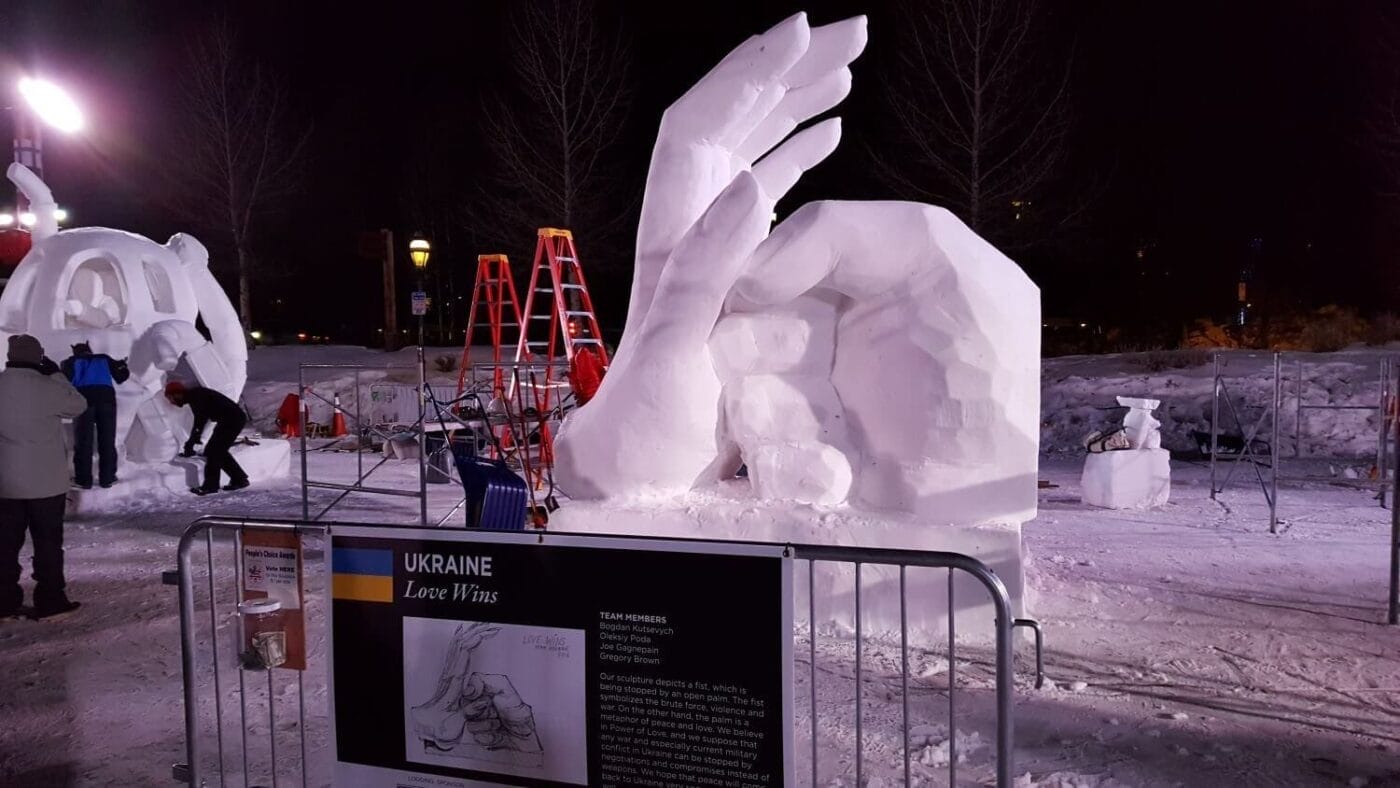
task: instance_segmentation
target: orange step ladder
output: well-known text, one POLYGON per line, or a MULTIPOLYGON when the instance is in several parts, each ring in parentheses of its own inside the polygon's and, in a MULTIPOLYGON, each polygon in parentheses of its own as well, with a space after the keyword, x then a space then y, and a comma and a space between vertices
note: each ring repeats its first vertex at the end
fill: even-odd
MULTIPOLYGON (((564 384, 567 372, 583 354, 591 354, 590 366, 606 371, 609 359, 571 231, 557 228, 540 228, 537 233, 537 246, 523 311, 524 323, 517 346, 515 359, 517 364, 540 368, 543 374, 531 372, 526 380, 512 379, 512 393, 528 387, 532 395, 532 405, 539 419, 539 461, 532 466, 533 479, 526 479, 538 487, 543 485, 545 476, 552 468, 552 437, 547 423, 554 408, 563 403, 563 396, 555 397, 555 389, 564 384)), ((524 397, 517 396, 516 401, 524 412, 524 397)))
MULTIPOLYGON (((500 398, 504 390, 503 350, 505 346, 504 333, 507 328, 515 328, 520 335, 521 317, 514 281, 507 256, 501 254, 479 255, 477 273, 469 312, 463 353, 459 367, 458 398, 465 394, 467 378, 472 366, 470 355, 479 328, 485 329, 492 349, 492 362, 494 366, 492 395, 500 398), (481 318, 481 310, 485 310, 485 319, 481 318)), ((518 344, 518 338, 511 344, 518 344)))

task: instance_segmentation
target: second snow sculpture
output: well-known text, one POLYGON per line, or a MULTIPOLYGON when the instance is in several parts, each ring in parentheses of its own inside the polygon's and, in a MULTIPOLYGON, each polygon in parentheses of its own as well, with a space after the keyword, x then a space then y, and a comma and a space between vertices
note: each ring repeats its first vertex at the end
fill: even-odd
POLYGON ((664 113, 643 199, 630 310, 622 343, 596 397, 565 422, 556 443, 556 480, 574 498, 676 495, 729 477, 746 464, 755 495, 764 499, 917 513, 936 523, 1021 523, 1035 516, 1039 417, 1039 290, 1016 265, 944 209, 904 202, 820 202, 807 204, 769 232, 774 206, 807 170, 831 154, 840 140, 839 120, 828 120, 793 134, 797 126, 838 104, 850 92, 850 65, 867 42, 864 17, 812 29, 801 13, 740 45, 664 113))
POLYGON ((1081 480, 1082 497, 1085 503, 1106 508, 1125 509, 1143 509, 1161 506, 1168 501, 1170 493, 1170 452, 1161 448, 1160 423, 1151 413, 1160 405, 1160 400, 1117 396, 1118 405, 1129 409, 1122 427, 1095 434, 1086 439, 1087 454, 1081 480))
POLYGON ((63 353, 72 345, 87 341, 95 352, 130 360, 131 379, 118 387, 117 447, 123 459, 138 462, 164 462, 174 458, 188 429, 187 420, 161 396, 166 377, 183 358, 203 386, 213 388, 236 400, 246 383, 247 350, 238 314, 210 271, 208 252, 194 237, 179 233, 163 245, 132 233, 97 227, 58 231, 52 194, 41 180, 24 166, 12 163, 7 174, 27 198, 36 217, 33 248, 20 263, 0 297, 0 342, 19 332, 34 335, 50 353, 63 353), (198 318, 208 327, 212 339, 206 340, 195 326, 198 318))

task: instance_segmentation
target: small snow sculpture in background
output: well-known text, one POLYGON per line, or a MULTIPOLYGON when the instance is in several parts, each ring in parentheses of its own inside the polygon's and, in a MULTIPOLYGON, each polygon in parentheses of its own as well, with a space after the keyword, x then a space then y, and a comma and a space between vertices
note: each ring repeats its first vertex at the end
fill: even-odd
POLYGON ((1168 502, 1170 491, 1170 453, 1161 448, 1160 423, 1151 413, 1161 404, 1160 400, 1117 396, 1118 404, 1129 409, 1122 426, 1091 434, 1085 440, 1087 455, 1081 481, 1083 502, 1097 506, 1118 509, 1145 509, 1160 506, 1168 502))

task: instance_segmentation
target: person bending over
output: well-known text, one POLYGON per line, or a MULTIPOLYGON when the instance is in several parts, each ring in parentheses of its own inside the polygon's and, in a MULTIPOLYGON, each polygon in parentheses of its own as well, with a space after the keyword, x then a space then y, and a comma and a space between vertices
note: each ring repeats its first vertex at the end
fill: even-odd
POLYGON ((250 484, 248 476, 230 454, 230 450, 246 423, 246 416, 237 403, 215 390, 201 387, 189 387, 175 380, 168 384, 165 391, 167 399, 177 407, 188 405, 194 413, 194 422, 190 437, 181 455, 192 458, 195 454, 194 447, 200 443, 205 425, 212 420, 216 426, 204 450, 205 464, 205 477, 202 487, 191 488, 196 495, 206 495, 218 492, 221 472, 228 474, 229 482, 223 489, 228 492, 245 488, 250 484))

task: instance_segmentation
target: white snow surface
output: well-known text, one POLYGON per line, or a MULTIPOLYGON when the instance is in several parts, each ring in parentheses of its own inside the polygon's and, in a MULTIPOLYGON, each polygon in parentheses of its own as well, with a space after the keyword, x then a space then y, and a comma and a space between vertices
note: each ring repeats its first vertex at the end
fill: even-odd
MULTIPOLYGON (((1024 526, 1029 607, 1046 627, 1047 689, 1033 689, 1029 644, 1018 642, 1015 769, 1018 787, 1400 785, 1400 629, 1383 626, 1389 515, 1365 492, 1325 484, 1283 485, 1282 532, 1268 534, 1266 505, 1258 489, 1238 484, 1211 501, 1202 465, 1175 460, 1172 502, 1151 512, 1094 509, 1079 502, 1080 456, 1042 457, 1039 516, 1024 526)), ((69 592, 85 606, 61 620, 0 622, 0 785, 164 785, 183 750, 180 653, 174 589, 160 584, 159 573, 174 566, 176 542, 186 523, 203 513, 297 516, 300 490, 293 481, 220 498, 130 502, 118 512, 76 514, 66 528, 69 592)), ((909 650, 912 775, 918 785, 946 785, 950 737, 957 742, 959 784, 988 785, 994 773, 990 651, 959 641, 957 735, 949 737, 946 700, 947 654, 939 645, 909 650)), ((818 627, 816 650, 819 785, 855 785, 854 643, 844 627, 818 627)), ((863 776, 867 785, 901 784, 899 644, 875 639, 864 644, 863 776)), ((248 400, 265 423, 294 383, 297 360, 384 360, 383 353, 339 348, 255 350, 248 400)), ((313 669, 305 675, 313 785, 326 785, 324 576, 311 570, 308 585, 313 669)), ((1044 401, 1068 402, 1075 391, 1157 396, 1154 383, 1126 392, 1123 383, 1142 380, 1121 357, 1048 362, 1044 401), (1084 383, 1064 384, 1071 369, 1084 383)), ((812 666, 805 630, 795 650, 798 780, 809 780, 812 666)), ((409 523, 415 518, 412 499, 352 497, 336 516, 353 520, 409 523)), ((267 785, 265 681, 249 681, 253 780, 267 785)), ((279 754, 296 754, 296 681, 277 675, 279 754)), ((319 452, 308 458, 319 478, 354 478, 354 454, 319 452)), ((224 704, 226 760, 237 764, 237 705, 224 704)), ((409 486, 414 478, 414 463, 389 463, 379 484, 409 486)), ((228 620, 220 620, 223 677, 234 676, 228 620)), ((431 508, 441 514, 455 502, 455 490, 433 486, 431 508)), ((1210 377, 1191 370, 1156 376, 1178 381, 1177 391, 1210 377)), ((1164 432, 1171 431, 1173 396, 1163 393, 1164 432)), ((1328 363, 1340 388, 1351 360, 1328 363)), ((958 619, 963 632, 988 625, 972 615, 958 619)), ((294 756, 281 784, 298 784, 294 756)), ((208 698, 198 707, 207 726, 214 718, 208 698)), ((307 565, 317 567, 323 556, 312 543, 307 565)), ((216 742, 211 734, 203 742, 211 762, 216 742)))

